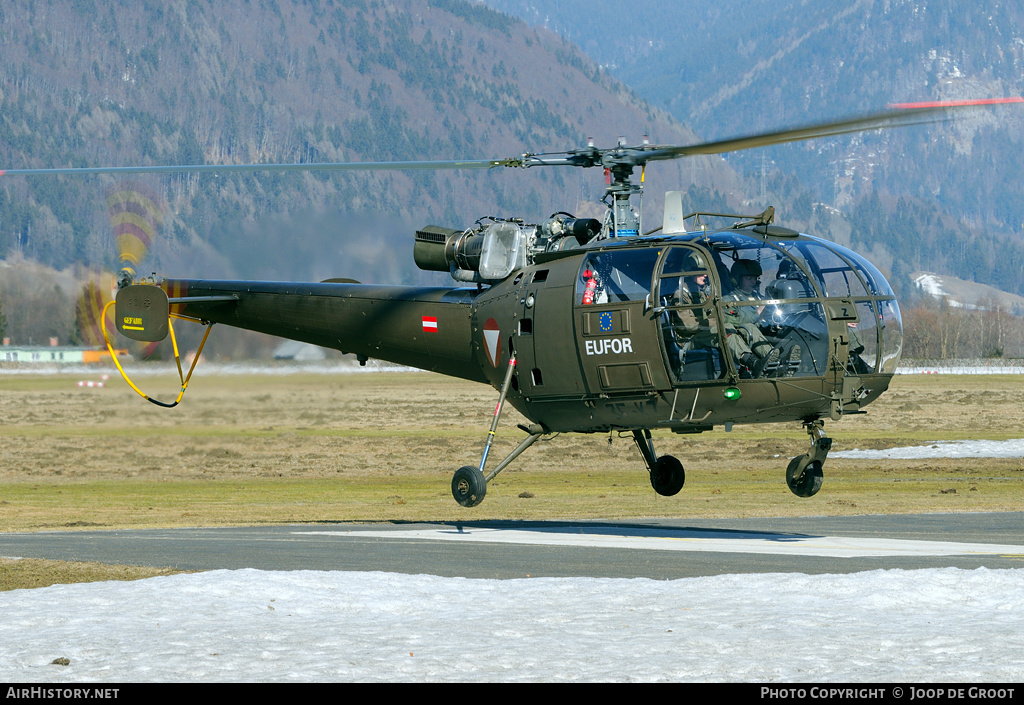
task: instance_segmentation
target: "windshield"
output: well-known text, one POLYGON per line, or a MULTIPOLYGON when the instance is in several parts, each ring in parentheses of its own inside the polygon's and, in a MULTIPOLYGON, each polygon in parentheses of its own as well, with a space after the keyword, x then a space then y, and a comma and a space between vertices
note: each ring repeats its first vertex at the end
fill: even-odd
POLYGON ((748 345, 755 351, 767 341, 785 357, 789 355, 800 360, 792 376, 824 375, 827 369, 830 336, 842 334, 849 343, 848 373, 894 372, 902 346, 902 332, 898 308, 891 288, 877 268, 853 251, 820 238, 803 237, 772 242, 742 233, 714 233, 707 238, 714 264, 722 283, 722 296, 726 338, 737 359, 746 354, 748 345), (855 314, 837 316, 844 304, 827 304, 828 299, 853 302, 855 314), (734 332, 743 340, 731 346, 734 332))

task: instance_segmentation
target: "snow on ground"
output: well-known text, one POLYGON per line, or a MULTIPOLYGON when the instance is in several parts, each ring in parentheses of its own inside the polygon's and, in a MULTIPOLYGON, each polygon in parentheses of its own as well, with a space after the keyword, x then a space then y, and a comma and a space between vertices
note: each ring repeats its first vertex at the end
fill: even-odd
POLYGON ((120 582, 67 585, 0 593, 0 682, 284 681, 747 681, 1018 682, 1024 679, 1024 570, 947 569, 897 570, 814 576, 798 574, 727 575, 676 580, 559 578, 484 580, 386 573, 222 571, 120 582), (68 658, 69 666, 52 665, 56 658, 68 658))
POLYGON ((948 294, 942 287, 941 279, 936 275, 928 273, 922 273, 914 279, 915 285, 929 295, 936 298, 940 298, 948 294))
POLYGON ((927 445, 867 450, 855 449, 846 451, 830 452, 829 458, 878 459, 886 458, 897 459, 953 458, 1024 458, 1024 439, 1012 439, 1003 441, 984 440, 954 441, 936 441, 927 445))
POLYGON ((902 365, 896 369, 896 374, 905 375, 930 374, 971 375, 1017 375, 1024 374, 1024 366, 1013 364, 958 364, 954 365, 940 364, 925 366, 918 364, 902 365))
POLYGON ((944 287, 942 278, 937 275, 928 273, 922 273, 914 279, 915 285, 929 295, 937 299, 945 299, 949 305, 955 308, 977 309, 980 307, 975 304, 966 304, 951 297, 944 287))

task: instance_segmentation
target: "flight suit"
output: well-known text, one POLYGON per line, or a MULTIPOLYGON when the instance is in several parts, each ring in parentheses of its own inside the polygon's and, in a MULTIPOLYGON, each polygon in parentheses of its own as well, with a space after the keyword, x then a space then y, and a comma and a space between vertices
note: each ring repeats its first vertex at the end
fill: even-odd
POLYGON ((754 301, 758 298, 752 294, 745 294, 738 289, 722 297, 726 303, 724 309, 724 320, 726 328, 726 343, 729 350, 735 360, 742 363, 745 355, 752 353, 761 358, 766 357, 771 351, 774 346, 765 338, 758 325, 759 314, 757 306, 728 306, 729 302, 754 301))
POLYGON ((709 319, 703 305, 710 299, 710 291, 707 285, 702 286, 682 280, 677 291, 676 299, 678 306, 702 305, 698 308, 677 309, 672 311, 674 337, 682 353, 690 349, 706 347, 717 347, 717 327, 713 319, 709 319))

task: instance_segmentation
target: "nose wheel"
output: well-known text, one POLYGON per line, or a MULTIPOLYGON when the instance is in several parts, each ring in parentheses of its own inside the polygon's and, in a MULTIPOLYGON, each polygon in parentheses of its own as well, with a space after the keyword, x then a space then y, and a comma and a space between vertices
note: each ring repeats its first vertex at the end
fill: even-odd
POLYGON ((652 487, 659 494, 665 496, 674 496, 681 490, 685 482, 685 471, 680 461, 671 455, 657 456, 649 430, 633 430, 634 440, 648 468, 652 487))
POLYGON ((655 468, 650 474, 652 487, 659 494, 665 496, 674 496, 681 490, 685 482, 685 471, 680 461, 671 455, 663 455, 658 458, 655 468))
POLYGON ((810 497, 817 493, 822 485, 823 479, 822 465, 819 461, 811 459, 808 455, 801 455, 792 459, 788 466, 786 473, 787 484, 792 492, 799 497, 810 497))
POLYGON ((786 473, 786 479, 789 489, 797 496, 806 498, 815 495, 821 488, 823 481, 823 466, 832 444, 832 439, 826 436, 824 430, 824 422, 820 420, 804 422, 805 429, 811 438, 811 447, 809 453, 793 458, 788 465, 786 473))

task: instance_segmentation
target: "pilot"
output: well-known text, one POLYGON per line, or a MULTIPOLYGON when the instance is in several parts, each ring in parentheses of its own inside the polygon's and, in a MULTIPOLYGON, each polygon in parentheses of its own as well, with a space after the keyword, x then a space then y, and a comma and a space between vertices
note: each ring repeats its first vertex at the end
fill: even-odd
POLYGON ((758 262, 748 259, 737 259, 730 270, 730 278, 733 285, 733 291, 723 296, 727 347, 741 369, 741 373, 753 377, 785 375, 792 374, 799 364, 802 352, 799 345, 792 345, 783 357, 783 350, 766 339, 758 324, 762 306, 729 306, 729 302, 742 302, 759 300, 761 296, 757 288, 763 270, 758 262), (787 364, 780 366, 780 359, 785 359, 787 364))
MULTIPOLYGON (((687 350, 698 347, 714 347, 717 343, 713 325, 702 305, 698 308, 686 308, 673 310, 672 315, 676 341, 683 353, 687 350)), ((692 306, 705 303, 711 299, 711 292, 708 272, 704 271, 695 275, 680 277, 675 297, 677 306, 692 306)), ((682 265, 680 269, 692 271, 704 269, 703 259, 696 253, 687 253, 688 261, 682 265)))
POLYGON ((788 260, 783 260, 779 266, 776 279, 767 286, 765 293, 767 298, 773 300, 761 314, 761 326, 772 331, 782 331, 794 325, 811 310, 807 305, 798 303, 779 303, 777 301, 812 298, 814 294, 809 282, 801 270, 788 260))

